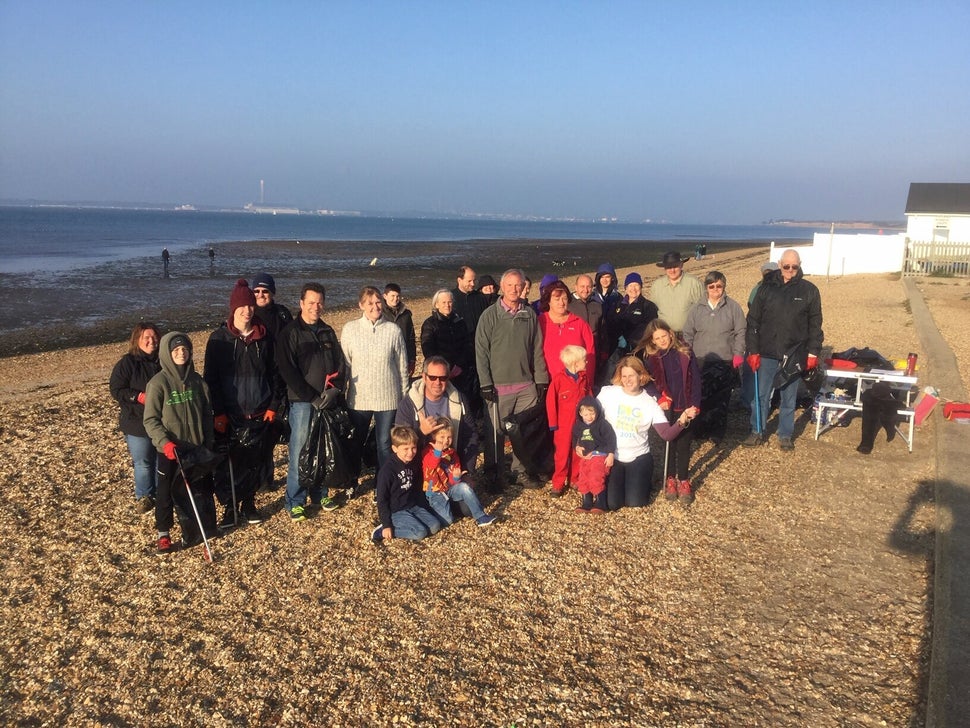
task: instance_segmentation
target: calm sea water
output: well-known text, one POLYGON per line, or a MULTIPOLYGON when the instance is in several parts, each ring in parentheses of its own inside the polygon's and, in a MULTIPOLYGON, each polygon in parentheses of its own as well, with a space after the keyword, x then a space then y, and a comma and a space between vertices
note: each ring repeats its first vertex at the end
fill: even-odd
MULTIPOLYGON (((618 268, 642 265, 645 279, 659 274, 649 262, 659 260, 666 249, 692 255, 696 244, 705 243, 711 253, 727 248, 766 245, 769 240, 810 242, 815 229, 771 226, 747 226, 565 223, 271 215, 244 213, 0 207, 0 264, 8 303, 0 314, 0 356, 102 341, 122 341, 138 320, 153 320, 165 329, 199 330, 217 326, 226 316, 229 295, 236 280, 265 270, 275 276, 278 301, 296 310, 301 284, 312 279, 327 286, 327 307, 355 304, 360 286, 398 282, 409 300, 430 296, 439 287, 453 288, 458 267, 464 263, 496 278, 507 268, 520 267, 537 282, 546 273, 557 272, 565 278, 608 261, 618 268), (163 274, 161 253, 166 247, 172 256, 167 277, 163 274), (211 245, 216 258, 207 256, 211 245)), ((707 271, 712 261, 688 265, 695 272, 707 271)), ((418 324, 430 313, 415 311, 418 324)))
MULTIPOLYGON (((173 255, 231 241, 322 241, 426 243, 478 240, 571 240, 666 241, 683 240, 687 251, 697 242, 786 239, 810 240, 816 229, 762 225, 750 226, 505 221, 299 215, 272 215, 232 212, 170 211, 100 209, 55 207, 0 207, 0 273, 58 273, 109 262, 135 258, 158 259, 164 246, 173 255)), ((347 247, 366 255, 368 251, 359 245, 347 247)))

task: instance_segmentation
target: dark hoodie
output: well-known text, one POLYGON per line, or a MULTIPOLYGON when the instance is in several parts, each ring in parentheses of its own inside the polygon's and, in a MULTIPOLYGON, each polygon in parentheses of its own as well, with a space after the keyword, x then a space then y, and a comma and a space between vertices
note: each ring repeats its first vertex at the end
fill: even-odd
POLYGON ((265 324, 254 318, 252 332, 244 338, 229 320, 211 334, 206 347, 205 357, 204 378, 210 390, 213 410, 216 415, 228 415, 234 423, 263 414, 267 410, 278 411, 286 388, 277 371, 274 353, 274 339, 267 335, 265 324))
POLYGON ((597 269, 594 279, 594 291, 591 297, 602 305, 604 316, 607 316, 609 311, 621 297, 621 295, 618 290, 618 283, 615 268, 609 263, 603 263, 597 269), (601 283, 602 276, 607 273, 611 275, 612 279, 610 286, 604 289, 601 283))
POLYGON ((191 355, 187 364, 181 368, 173 362, 170 348, 172 339, 177 336, 189 338, 181 332, 170 332, 162 337, 158 350, 161 371, 148 382, 146 393, 144 425, 147 433, 158 451, 162 453, 167 442, 174 442, 179 449, 188 450, 200 445, 213 447, 213 415, 208 388, 202 378, 195 370, 191 355))
POLYGON ((395 323, 401 330, 404 339, 409 366, 413 365, 416 361, 416 343, 415 328, 413 322, 412 312, 407 308, 402 300, 396 306, 392 307, 382 300, 382 317, 387 321, 395 323))
POLYGON ((605 419, 601 404, 595 397, 586 396, 579 403, 577 407, 576 418, 572 433, 573 446, 582 447, 583 453, 587 455, 594 451, 610 454, 615 453, 617 448, 616 435, 610 423, 605 419), (592 407, 596 410, 597 416, 595 421, 588 425, 582 420, 579 410, 583 407, 592 407))

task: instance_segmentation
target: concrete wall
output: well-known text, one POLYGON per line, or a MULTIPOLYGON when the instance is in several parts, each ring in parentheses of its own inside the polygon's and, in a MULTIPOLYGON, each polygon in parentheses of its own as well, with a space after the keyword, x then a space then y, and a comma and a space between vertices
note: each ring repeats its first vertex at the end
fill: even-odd
POLYGON ((862 273, 900 272, 903 266, 906 235, 902 233, 891 235, 863 234, 843 234, 815 233, 812 246, 778 246, 771 242, 770 260, 777 262, 784 251, 790 247, 798 252, 801 258, 803 273, 812 276, 837 276, 862 273))

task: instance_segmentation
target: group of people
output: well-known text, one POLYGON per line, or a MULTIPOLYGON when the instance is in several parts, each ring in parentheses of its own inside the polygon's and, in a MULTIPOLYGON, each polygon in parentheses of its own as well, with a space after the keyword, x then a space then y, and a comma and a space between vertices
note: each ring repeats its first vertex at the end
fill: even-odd
POLYGON ((254 504, 258 489, 273 487, 273 445, 288 442, 285 508, 293 522, 340 506, 341 495, 301 476, 301 458, 315 417, 325 412, 344 414, 353 429, 348 444, 353 475, 359 475, 369 432, 375 445, 377 525, 371 539, 422 539, 449 525, 460 512, 486 527, 495 520, 483 510, 478 492, 499 492, 516 480, 526 488, 550 487, 554 498, 572 487, 582 495, 578 512, 599 513, 649 503, 653 470, 649 428, 666 441, 664 497, 689 505, 695 497, 688 470, 694 437, 724 438, 731 391, 741 368, 761 372, 758 394, 752 396, 752 431, 744 445, 760 445, 772 388, 782 393, 777 436, 782 449, 791 449, 795 391, 789 382, 776 383, 775 376, 796 349, 812 367, 822 347, 821 308, 817 289, 801 275, 797 252, 789 250, 752 293, 747 316, 727 294, 724 274, 712 270, 703 281, 683 271, 686 259, 671 251, 656 264, 664 270, 645 297, 641 274, 629 273, 620 292, 614 267, 604 263, 593 276, 579 275, 574 292, 554 275, 542 278, 536 303, 527 301, 528 278, 517 269, 506 270, 498 282, 463 265, 453 287, 435 291, 431 312, 417 331, 398 284, 362 288, 357 299, 361 315, 344 326, 340 336, 323 318, 327 292, 318 282, 303 285, 296 316, 275 301, 275 281, 266 272, 235 283, 224 323, 208 337, 203 374, 195 372, 192 341, 177 330, 162 336, 152 323, 135 326, 128 351, 111 374, 110 389, 121 408, 120 422, 134 465, 136 510, 155 513, 158 550, 170 550, 175 510, 185 547, 243 522, 258 523, 264 518, 254 504), (549 436, 512 439, 512 460, 506 468, 506 433, 538 421, 549 436), (538 457, 534 441, 549 440, 548 456, 538 457), (418 343, 424 361, 416 377, 418 343), (218 520, 213 496, 224 509, 218 520), (479 454, 485 465, 476 475, 479 454))

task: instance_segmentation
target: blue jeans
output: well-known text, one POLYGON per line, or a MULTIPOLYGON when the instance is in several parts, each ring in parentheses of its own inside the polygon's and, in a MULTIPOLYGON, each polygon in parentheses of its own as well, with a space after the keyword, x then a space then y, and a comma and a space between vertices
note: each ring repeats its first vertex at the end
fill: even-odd
POLYGON ((398 538, 417 541, 436 533, 442 528, 442 523, 435 514, 421 506, 413 506, 409 508, 393 512, 391 516, 394 538, 398 538))
POLYGON ((449 502, 453 501, 466 504, 471 517, 477 521, 486 515, 477 496, 472 488, 464 482, 460 482, 451 486, 446 494, 439 492, 425 492, 427 499, 433 511, 446 525, 452 524, 454 520, 449 502))
POLYGON ((158 452, 149 438, 132 435, 126 435, 126 441, 133 462, 136 498, 149 497, 155 497, 157 488, 158 452))
MULTIPOLYGON (((794 431, 794 415, 797 399, 799 377, 795 378, 779 390, 780 399, 776 437, 783 438, 792 438, 794 431)), ((758 392, 760 400, 761 410, 762 435, 766 435, 766 422, 770 407, 773 389, 772 385, 776 373, 782 364, 780 360, 763 357, 757 374, 758 378, 758 392)), ((750 422, 752 432, 756 432, 756 411, 753 405, 750 422)))
MULTIPOLYGON (((307 497, 307 489, 301 487, 299 480, 299 456, 309 433, 309 425, 312 412, 312 405, 307 402, 290 402, 289 421, 291 432, 288 447, 288 464, 285 503, 288 512, 295 507, 305 505, 307 497)), ((312 500, 319 501, 321 496, 320 492, 309 494, 312 500)))
POLYGON ((355 449, 359 456, 365 441, 372 417, 374 422, 377 450, 377 470, 381 468, 391 453, 391 444, 390 433, 394 423, 396 410, 378 411, 367 411, 350 409, 349 413, 351 421, 355 429, 355 449))

